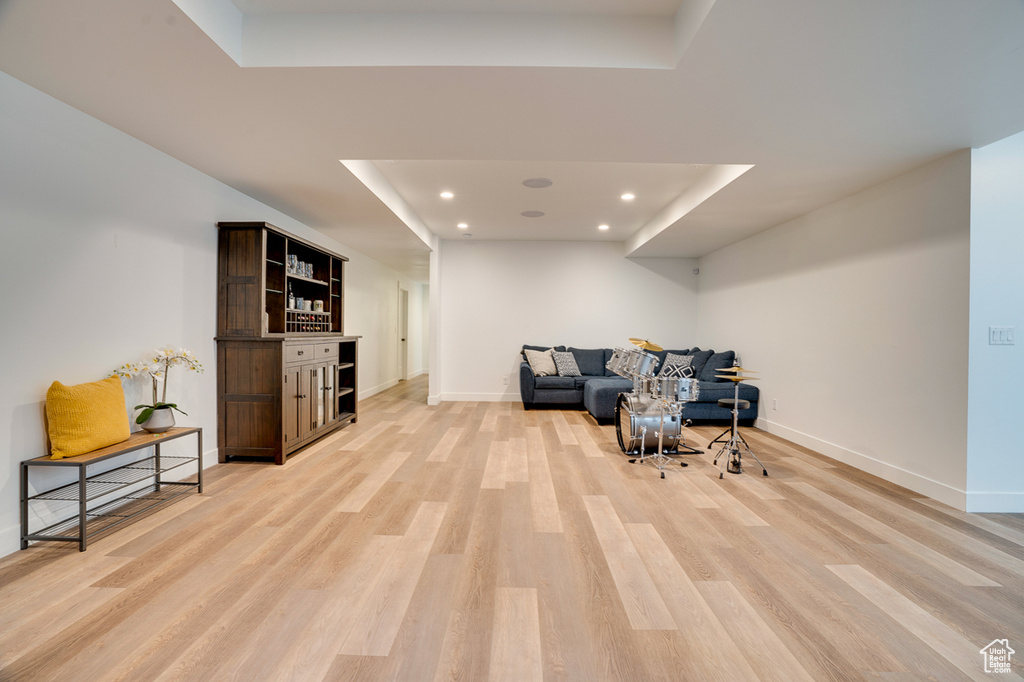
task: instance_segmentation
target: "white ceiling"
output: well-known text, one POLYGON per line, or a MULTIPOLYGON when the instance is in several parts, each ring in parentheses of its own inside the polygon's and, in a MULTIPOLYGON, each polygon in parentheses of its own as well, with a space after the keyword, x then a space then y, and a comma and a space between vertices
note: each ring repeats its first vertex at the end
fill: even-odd
MULTIPOLYGON (((0 0, 0 69, 416 279, 426 281, 427 248, 420 234, 406 226, 338 160, 370 160, 430 231, 453 239, 452 220, 472 222, 473 239, 617 239, 632 256, 698 257, 960 148, 985 145, 1024 129, 1024 4, 1019 0, 762 0, 686 0, 671 17, 673 2, 567 1, 539 25, 535 14, 554 3, 537 0, 348 2, 333 0, 191 0, 0 0), (251 66, 261 60, 281 59, 282 46, 301 43, 309 23, 290 23, 299 12, 313 12, 325 43, 347 20, 323 12, 373 13, 377 35, 410 35, 428 10, 443 9, 413 48, 392 49, 382 40, 367 56, 401 55, 401 65, 251 66), (692 165, 724 169, 728 163, 753 166, 680 217, 630 233, 666 198, 702 179, 686 176, 692 165), (508 215, 534 195, 549 215, 527 226, 508 215), (673 45, 645 56, 643 31, 664 34, 668 20, 673 45), (288 12, 269 34, 243 30, 284 8, 288 12), (539 175, 556 181, 548 190, 527 190, 517 183, 539 175), (462 21, 486 5, 495 8, 489 25, 462 21), (445 205, 435 199, 440 186, 451 184, 458 197, 445 205), (592 66, 521 66, 541 56, 553 63, 586 63, 592 66), (253 39, 292 32, 276 49, 253 39), (467 27, 466 44, 435 44, 467 27), (617 200, 629 188, 639 201, 627 211, 617 200), (504 66, 488 65, 489 36, 504 66), (607 236, 590 230, 597 221, 616 224, 607 236), (598 66, 602 61, 640 64, 630 68, 598 66), (591 3, 604 15, 584 14, 591 3), (550 39, 565 34, 564 49, 550 39)), ((330 63, 340 55, 323 53, 316 57, 330 63)))
POLYGON ((514 240, 623 241, 646 224, 663 208, 690 187, 709 167, 696 165, 577 162, 385 161, 374 164, 391 186, 395 187, 431 231, 443 239, 460 239, 468 231, 475 239, 514 240), (553 183, 548 188, 528 188, 523 181, 544 177, 553 183), (546 214, 541 217, 523 217, 522 212, 537 211, 546 214), (623 201, 620 196, 627 192, 635 194, 633 201, 623 201), (440 198, 441 191, 451 191, 455 196, 450 199, 440 198), (470 226, 463 231, 457 227, 461 221, 470 226), (607 232, 597 229, 600 224, 608 225, 607 232))

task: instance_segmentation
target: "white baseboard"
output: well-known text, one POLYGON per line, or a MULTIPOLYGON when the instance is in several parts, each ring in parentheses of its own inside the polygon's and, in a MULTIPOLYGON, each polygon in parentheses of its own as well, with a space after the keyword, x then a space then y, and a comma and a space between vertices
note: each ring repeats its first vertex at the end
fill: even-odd
POLYGON ((20 522, 0 530, 0 557, 10 555, 20 550, 21 533, 20 522))
POLYGON ((482 402, 514 402, 522 400, 520 395, 517 391, 516 393, 442 393, 440 399, 443 401, 459 401, 482 402))
POLYGON ((399 379, 393 379, 384 383, 374 387, 360 391, 358 398, 359 400, 363 400, 383 391, 395 386, 399 383, 399 379))
POLYGON ((412 379, 417 377, 428 373, 426 369, 419 369, 408 374, 408 379, 412 379))
POLYGON ((755 423, 758 428, 778 436, 866 472, 951 506, 962 511, 981 511, 967 509, 968 496, 966 492, 920 475, 807 434, 759 417, 755 423))
POLYGON ((441 396, 437 395, 428 395, 427 402, 427 406, 438 406, 441 402, 441 396))

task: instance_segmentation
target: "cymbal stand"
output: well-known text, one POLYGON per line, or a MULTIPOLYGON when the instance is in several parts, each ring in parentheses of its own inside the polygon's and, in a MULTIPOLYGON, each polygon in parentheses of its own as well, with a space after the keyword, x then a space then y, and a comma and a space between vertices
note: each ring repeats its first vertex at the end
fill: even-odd
MULTIPOLYGON (((722 462, 720 473, 720 479, 724 478, 724 473, 727 469, 729 473, 742 474, 742 454, 740 446, 762 467, 763 476, 768 476, 768 472, 762 463, 751 450, 739 432, 738 425, 739 401, 738 395, 739 387, 739 381, 734 381, 734 399, 731 411, 732 415, 731 436, 715 456, 713 464, 717 466, 724 453, 728 455, 722 462)), ((730 431, 725 431, 723 436, 730 431)))

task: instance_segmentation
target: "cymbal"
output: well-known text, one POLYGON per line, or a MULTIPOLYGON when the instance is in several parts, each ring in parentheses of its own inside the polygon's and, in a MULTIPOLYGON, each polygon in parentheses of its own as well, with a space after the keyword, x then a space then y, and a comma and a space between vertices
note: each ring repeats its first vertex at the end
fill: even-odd
POLYGON ((645 339, 633 338, 629 338, 629 341, 643 350, 658 352, 664 350, 662 347, 645 339))
POLYGON ((759 373, 759 371, 746 369, 738 366, 726 368, 721 368, 715 371, 732 372, 740 372, 759 373))
POLYGON ((753 380, 760 380, 760 377, 752 377, 733 375, 716 375, 716 379, 722 379, 737 382, 753 380))

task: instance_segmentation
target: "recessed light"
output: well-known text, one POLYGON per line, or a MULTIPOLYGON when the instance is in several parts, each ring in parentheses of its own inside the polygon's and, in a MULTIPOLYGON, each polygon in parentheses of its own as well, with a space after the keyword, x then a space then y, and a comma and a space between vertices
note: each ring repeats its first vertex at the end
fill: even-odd
POLYGON ((545 188, 550 187, 553 183, 549 178, 532 178, 523 181, 523 185, 529 188, 545 188))
POLYGON ((444 199, 450 199, 454 197, 453 193, 449 191, 445 191, 440 193, 440 197, 444 199))
POLYGON ((635 195, 631 193, 625 193, 621 195, 621 199, 625 201, 631 201, 635 199, 635 195))
POLYGON ((468 224, 463 222, 463 223, 456 224, 459 229, 466 229, 468 228, 468 224))
POLYGON ((609 225, 606 224, 602 224, 598 226, 598 229, 604 231, 609 229, 609 225))
POLYGON ((522 217, 535 218, 543 217, 545 214, 544 212, 535 210, 529 210, 521 213, 522 217))

